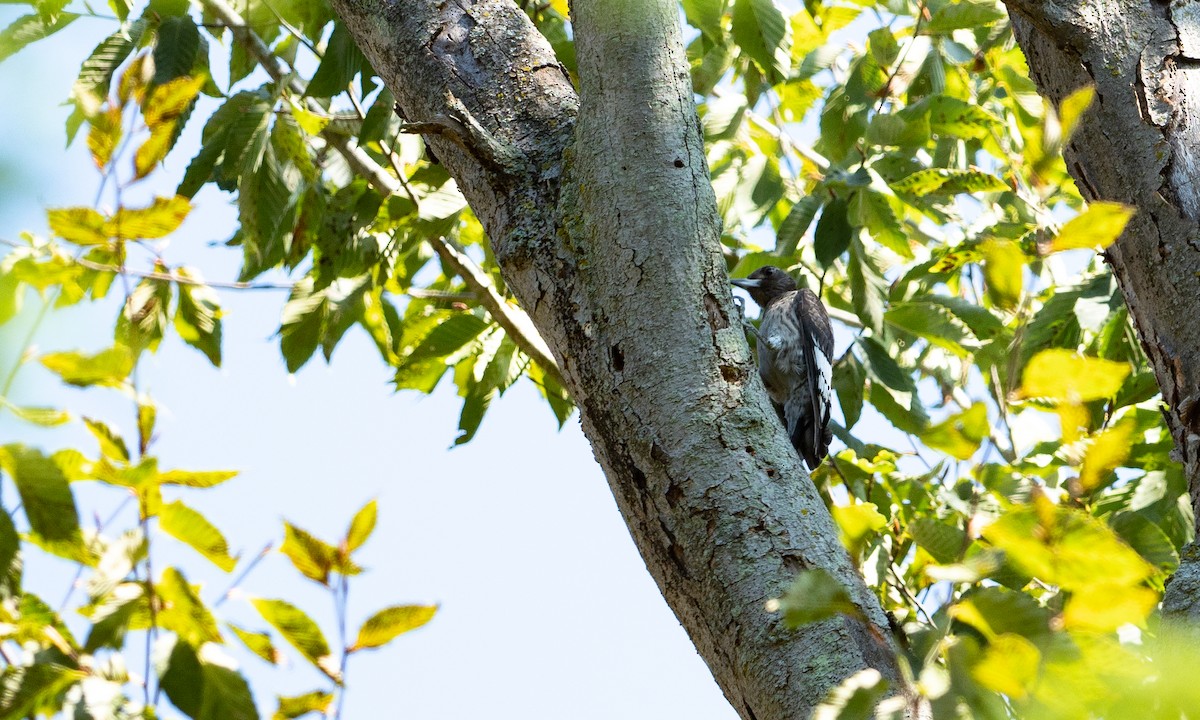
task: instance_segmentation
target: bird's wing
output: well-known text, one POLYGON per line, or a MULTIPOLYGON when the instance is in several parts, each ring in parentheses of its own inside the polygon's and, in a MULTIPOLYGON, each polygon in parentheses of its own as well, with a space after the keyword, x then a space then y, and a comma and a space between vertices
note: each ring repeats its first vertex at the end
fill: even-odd
POLYGON ((823 457, 825 448, 824 435, 830 416, 832 393, 832 366, 833 338, 832 327, 826 310, 818 297, 809 289, 803 288, 798 291, 796 300, 793 305, 801 330, 805 370, 809 380, 807 384, 808 400, 812 413, 812 448, 818 462, 823 457))

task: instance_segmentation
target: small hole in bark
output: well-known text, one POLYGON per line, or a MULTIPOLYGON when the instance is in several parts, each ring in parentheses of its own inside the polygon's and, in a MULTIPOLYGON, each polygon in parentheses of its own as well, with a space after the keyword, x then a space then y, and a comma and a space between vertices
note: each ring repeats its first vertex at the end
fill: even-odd
POLYGON ((745 450, 749 455, 753 456, 756 454, 755 449, 751 446, 745 446, 745 450))
POLYGON ((775 477, 777 473, 775 469, 773 468, 767 468, 766 470, 766 474, 769 478, 773 478, 775 477))
POLYGON ((665 497, 668 503, 671 507, 675 507, 683 497, 683 493, 678 485, 672 484, 668 489, 665 497))
POLYGON ((674 161, 674 166, 677 168, 682 168, 684 167, 684 163, 681 159, 677 158, 674 161))
POLYGON ((647 487, 647 479, 644 473, 635 466, 632 470, 632 479, 639 490, 644 492, 647 487))
POLYGON ((720 365, 719 368, 722 376, 725 381, 729 383, 734 383, 741 380, 741 373, 737 367, 729 365, 720 365))
POLYGON ((623 353, 619 347, 619 345, 613 345, 610 350, 610 355, 613 369, 618 372, 623 372, 624 360, 623 353))

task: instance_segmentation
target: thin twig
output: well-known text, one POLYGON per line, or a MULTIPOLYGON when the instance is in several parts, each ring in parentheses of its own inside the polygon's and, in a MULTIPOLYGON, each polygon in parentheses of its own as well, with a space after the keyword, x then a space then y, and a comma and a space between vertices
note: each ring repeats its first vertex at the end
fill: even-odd
POLYGON ((231 597, 234 591, 269 553, 273 547, 273 543, 268 542, 262 549, 255 558, 251 560, 233 580, 230 585, 222 595, 214 602, 213 607, 216 608, 220 607, 225 601, 231 597))

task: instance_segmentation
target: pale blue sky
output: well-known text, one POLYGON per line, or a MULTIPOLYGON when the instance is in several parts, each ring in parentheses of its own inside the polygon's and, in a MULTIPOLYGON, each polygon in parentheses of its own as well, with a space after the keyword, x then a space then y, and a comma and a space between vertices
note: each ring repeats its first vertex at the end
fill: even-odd
MULTIPOLYGON (((460 403, 448 384, 429 397, 391 393, 387 369, 361 330, 351 330, 328 366, 315 359, 290 381, 273 337, 285 293, 223 291, 225 363, 219 372, 174 336, 142 364, 139 380, 161 405, 156 452, 165 468, 240 469, 242 475, 218 489, 175 494, 206 513, 246 557, 280 536, 282 517, 333 540, 364 501, 379 498, 380 527, 360 557, 370 571, 351 585, 352 628, 382 605, 438 601, 442 609, 432 623, 377 652, 358 655, 350 662, 347 718, 592 718, 728 720, 736 718, 647 573, 574 417, 562 432, 526 380, 493 406, 474 442, 450 452, 460 403)), ((99 181, 81 141, 63 151, 66 109, 60 106, 84 57, 113 26, 83 18, 55 38, 28 48, 0 65, 0 95, 11 103, 0 119, 0 163, 18 171, 0 199, 0 239, 13 240, 22 229, 46 233, 42 207, 91 204, 99 181)), ((169 262, 197 264, 210 280, 232 280, 239 252, 211 246, 231 235, 234 215, 224 194, 209 188, 197 196, 197 209, 165 252, 169 262)), ((21 374, 14 401, 62 407, 104 420, 132 437, 131 403, 115 391, 65 389, 35 364, 21 374)), ((110 344, 116 301, 53 313, 37 340, 39 349, 96 351, 110 344)), ((292 599, 333 629, 329 600, 275 552, 244 583, 247 593, 292 599)), ((321 677, 288 648, 293 667, 277 671, 246 652, 233 652, 250 676, 263 714, 274 711, 274 692, 293 694, 324 687, 321 677)), ((94 451, 94 442, 78 420, 54 431, 27 426, 0 414, 0 442, 24 442, 48 451, 75 446, 94 451)), ((154 547, 155 568, 177 563, 212 602, 230 579, 184 546, 163 537, 154 547)), ((28 584, 56 607, 70 580, 66 565, 39 555, 29 559, 28 584)), ((168 195, 185 166, 201 124, 194 119, 155 190, 168 195)), ((74 486, 81 509, 105 517, 121 500, 117 493, 86 483, 74 486)), ((0 330, 0 370, 8 370, 29 314, 0 330)), ((243 600, 224 604, 222 615, 254 630, 267 628, 243 600)), ((5 26, 25 8, 0 8, 5 26)), ((5 498, 16 496, 6 480, 5 498)), ((132 511, 117 523, 132 524, 132 511)))

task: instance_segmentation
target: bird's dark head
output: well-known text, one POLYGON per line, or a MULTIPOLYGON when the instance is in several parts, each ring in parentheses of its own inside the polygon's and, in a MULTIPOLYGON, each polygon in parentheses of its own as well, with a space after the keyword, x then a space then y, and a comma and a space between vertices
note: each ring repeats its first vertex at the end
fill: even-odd
POLYGON ((793 277, 780 268, 773 266, 764 266, 755 271, 746 278, 742 279, 730 279, 733 285, 746 289, 753 300, 761 307, 765 308, 778 297, 797 289, 797 284, 793 277))

